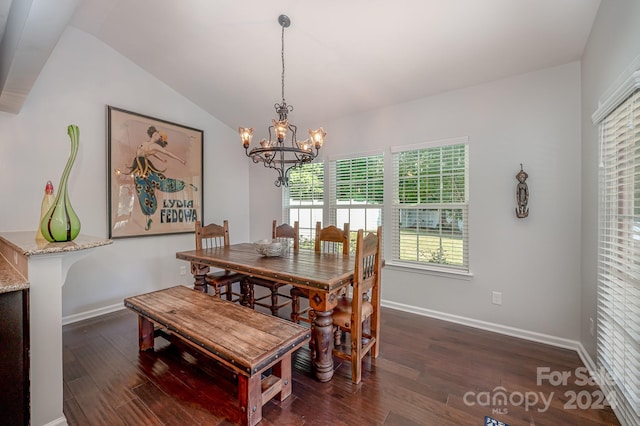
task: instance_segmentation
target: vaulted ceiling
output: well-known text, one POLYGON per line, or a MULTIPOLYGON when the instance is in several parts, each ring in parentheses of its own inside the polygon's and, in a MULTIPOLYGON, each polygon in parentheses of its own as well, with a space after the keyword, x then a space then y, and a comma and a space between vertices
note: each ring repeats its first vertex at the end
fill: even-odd
POLYGON ((283 0, 0 0, 0 31, 4 34, 0 46, 0 110, 13 113, 19 112, 46 61, 66 27, 70 25, 88 33, 129 59, 231 127, 242 125, 266 126, 275 115, 273 105, 281 100, 281 28, 277 21, 280 14, 289 15, 292 24, 285 32, 285 98, 295 109, 289 118, 303 128, 316 128, 328 120, 531 71, 579 60, 589 35, 600 0, 332 0, 315 1, 283 0))

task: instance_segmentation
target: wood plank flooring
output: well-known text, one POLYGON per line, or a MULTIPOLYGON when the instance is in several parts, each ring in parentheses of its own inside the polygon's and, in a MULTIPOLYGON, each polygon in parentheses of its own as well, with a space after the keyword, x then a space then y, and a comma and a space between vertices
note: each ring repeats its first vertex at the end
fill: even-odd
MULTIPOLYGON (((304 346, 293 355, 293 394, 285 401, 270 401, 264 408, 262 425, 483 425, 485 414, 511 425, 619 425, 610 407, 579 409, 580 406, 596 406, 600 388, 583 384, 575 376, 576 369, 584 366, 575 352, 394 310, 383 308, 380 357, 375 360, 365 359, 362 384, 351 384, 349 363, 337 360, 334 378, 329 383, 318 383, 313 376, 308 348, 304 346), (537 384, 537 370, 540 366, 552 373, 571 372, 566 385, 553 386, 548 379, 537 384)), ((128 309, 63 327, 64 393, 64 412, 70 425, 232 425, 237 421, 234 407, 237 403, 234 377, 213 362, 195 355, 179 345, 157 337, 155 352, 138 352, 137 316, 128 309)))

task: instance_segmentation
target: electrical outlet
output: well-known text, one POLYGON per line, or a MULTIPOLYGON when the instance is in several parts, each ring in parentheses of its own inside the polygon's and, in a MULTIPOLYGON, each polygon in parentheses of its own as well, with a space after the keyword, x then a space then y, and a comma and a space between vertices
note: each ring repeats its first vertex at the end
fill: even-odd
POLYGON ((186 275, 186 266, 180 266, 180 267, 179 271, 180 275, 186 275))
POLYGON ((595 334, 595 323, 593 318, 591 316, 589 319, 589 329, 591 336, 594 336, 595 334))
POLYGON ((502 294, 503 293, 494 291, 493 293, 492 291, 492 303, 496 305, 501 305, 502 303, 502 294))

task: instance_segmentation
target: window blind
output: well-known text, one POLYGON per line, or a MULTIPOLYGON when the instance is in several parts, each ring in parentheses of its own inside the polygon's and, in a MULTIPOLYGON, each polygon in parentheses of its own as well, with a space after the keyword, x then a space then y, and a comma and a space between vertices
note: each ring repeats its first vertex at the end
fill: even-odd
POLYGON ((393 158, 392 252, 392 261, 398 264, 404 264, 436 270, 469 273, 468 199, 469 195, 468 172, 469 160, 467 138, 457 138, 406 147, 392 148, 393 158))
POLYGON ((599 222, 598 262, 597 353, 598 364, 605 373, 600 379, 603 388, 608 390, 609 400, 618 416, 623 418, 630 424, 640 424, 640 91, 636 91, 606 116, 600 125, 599 222))
POLYGON ((330 214, 331 223, 341 228, 344 223, 349 223, 354 239, 352 246, 355 252, 355 236, 358 229, 364 229, 365 231, 376 232, 378 226, 382 224, 382 220, 384 189, 384 158, 382 154, 334 160, 330 162, 329 171, 330 191, 329 198, 331 203, 330 214))

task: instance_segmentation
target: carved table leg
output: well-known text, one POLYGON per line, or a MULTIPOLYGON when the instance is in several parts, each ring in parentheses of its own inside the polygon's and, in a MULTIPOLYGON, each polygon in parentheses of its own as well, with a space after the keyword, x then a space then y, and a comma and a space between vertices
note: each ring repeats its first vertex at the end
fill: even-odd
POLYGON ((254 307, 254 292, 253 287, 250 283, 248 279, 243 279, 240 283, 241 293, 241 297, 240 304, 246 307, 253 309, 254 307))
POLYGON ((194 290, 200 291, 206 293, 207 293, 207 289, 206 276, 210 271, 210 267, 208 266, 198 264, 194 263, 191 263, 191 272, 194 277, 194 290))
POLYGON ((313 338, 315 342, 315 351, 316 355, 313 362, 315 369, 317 379, 322 382, 330 381, 334 372, 333 357, 332 353, 333 349, 333 334, 332 325, 333 323, 331 315, 333 311, 332 309, 328 311, 315 311, 315 317, 313 321, 313 338))
POLYGON ((290 292, 292 303, 291 313, 290 315, 291 321, 295 323, 299 323, 300 301, 299 297, 299 292, 298 288, 294 287, 290 290, 290 292))

